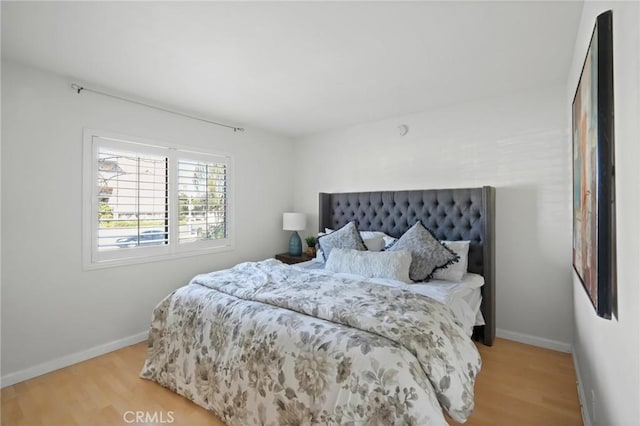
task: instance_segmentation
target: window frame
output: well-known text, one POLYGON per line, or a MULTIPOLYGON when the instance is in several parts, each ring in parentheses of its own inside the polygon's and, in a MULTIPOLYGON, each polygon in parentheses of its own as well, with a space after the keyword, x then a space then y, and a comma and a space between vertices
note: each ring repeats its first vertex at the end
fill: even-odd
POLYGON ((234 195, 233 156, 227 153, 126 135, 108 131, 84 128, 83 133, 83 161, 82 180, 83 184, 82 233, 83 269, 88 270, 166 260, 234 250, 235 246, 234 195), (160 156, 168 158, 168 243, 160 246, 142 246, 120 250, 98 251, 98 184, 98 151, 101 146, 111 149, 147 155, 160 156), (179 243, 179 201, 178 160, 220 162, 226 164, 226 193, 225 208, 226 238, 183 243, 179 243))

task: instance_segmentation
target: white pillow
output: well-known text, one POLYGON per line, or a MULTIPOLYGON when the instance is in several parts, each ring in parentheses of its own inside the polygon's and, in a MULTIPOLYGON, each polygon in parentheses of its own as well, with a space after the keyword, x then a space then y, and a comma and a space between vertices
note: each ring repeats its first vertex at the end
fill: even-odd
MULTIPOLYGON (((366 247, 368 251, 377 252, 381 251, 384 249, 385 245, 385 241, 382 236, 374 236, 370 238, 367 238, 363 237, 363 240, 366 247)), ((363 233, 361 231, 361 237, 363 233)))
POLYGON ((360 251, 351 249, 335 248, 331 250, 328 260, 326 263, 325 269, 333 272, 355 274, 360 275, 366 278, 383 278, 392 279, 406 283, 413 283, 409 277, 409 270, 411 263, 411 253, 405 250, 401 250, 393 252, 380 252, 360 251))
POLYGON ((360 231, 360 234, 363 239, 366 239, 378 237, 382 237, 384 241, 384 249, 389 248, 397 239, 383 232, 379 231, 360 231))
POLYGON ((470 241, 440 241, 446 246, 453 251, 459 256, 459 262, 451 264, 447 267, 443 269, 437 269, 433 274, 432 279, 456 282, 460 282, 467 272, 468 264, 468 254, 470 241))
POLYGON ((462 279, 460 282, 431 281, 428 283, 432 283, 440 285, 451 285, 451 288, 470 289, 474 289, 482 287, 485 283, 483 276, 475 273, 468 272, 462 279))
MULTIPOLYGON (((384 241, 384 245, 383 249, 387 249, 397 241, 397 239, 381 231, 359 231, 362 239, 366 242, 366 240, 378 237, 382 237, 384 241)), ((330 233, 335 231, 329 228, 325 228, 325 235, 330 233)), ((374 250, 370 249, 370 251, 380 251, 378 250, 374 250)))

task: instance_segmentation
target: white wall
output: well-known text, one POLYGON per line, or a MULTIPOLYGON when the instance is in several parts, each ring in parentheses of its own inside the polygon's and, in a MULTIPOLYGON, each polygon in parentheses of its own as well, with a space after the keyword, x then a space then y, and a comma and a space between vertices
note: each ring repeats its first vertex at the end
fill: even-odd
POLYGON ((250 128, 242 133, 88 93, 77 95, 69 86, 72 80, 9 63, 2 62, 2 229, 2 376, 23 379, 25 370, 42 372, 41 364, 80 352, 143 332, 147 329, 153 307, 172 290, 184 284, 196 273, 225 268, 242 261, 265 259, 286 248, 288 235, 281 230, 281 213, 293 208, 292 195, 293 189, 288 170, 293 158, 291 141, 250 128), (236 249, 232 252, 203 255, 176 260, 89 271, 82 271, 81 223, 82 145, 83 126, 199 147, 210 147, 234 154, 235 174, 236 249))
POLYGON ((295 208, 314 216, 306 232, 311 233, 317 230, 317 192, 442 188, 492 185, 497 188, 496 247, 497 326, 500 334, 506 337, 567 351, 572 340, 571 275, 570 145, 567 141, 568 134, 564 85, 485 101, 444 108, 310 136, 300 140, 296 146, 297 161, 305 171, 295 182, 295 208), (400 137, 396 127, 403 123, 409 125, 409 134, 400 137))
POLYGON ((618 318, 608 321, 597 317, 577 276, 573 275, 575 321, 574 328, 574 352, 581 384, 586 424, 611 425, 637 425, 640 418, 640 294, 638 288, 640 280, 640 64, 640 8, 638 2, 585 2, 568 81, 565 105, 570 109, 571 104, 597 14, 609 9, 613 9, 615 145, 616 176, 618 304, 618 318))

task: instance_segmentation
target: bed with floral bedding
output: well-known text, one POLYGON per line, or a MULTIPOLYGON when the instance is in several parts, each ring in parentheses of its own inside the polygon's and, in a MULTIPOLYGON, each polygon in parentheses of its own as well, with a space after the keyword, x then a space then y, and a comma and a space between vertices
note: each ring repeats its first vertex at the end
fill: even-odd
POLYGON ((419 294, 362 280, 341 277, 329 272, 312 271, 285 265, 272 259, 260 262, 242 263, 230 269, 196 276, 189 284, 176 290, 162 301, 153 311, 147 359, 140 376, 154 381, 212 411, 228 425, 446 425, 445 412, 454 420, 464 423, 474 408, 474 382, 482 364, 477 349, 446 306, 419 294))
POLYGON ((452 308, 417 291, 413 283, 431 279, 456 281, 465 274, 481 276, 481 313, 486 323, 475 325, 472 337, 492 346, 495 334, 495 187, 469 188, 319 194, 318 230, 326 235, 318 238, 324 271, 285 265, 273 259, 255 263, 244 263, 227 270, 200 275, 165 298, 153 312, 149 340, 148 356, 141 374, 211 410, 229 425, 447 425, 446 417, 464 423, 474 408, 474 382, 482 364, 477 350, 452 308), (369 241, 379 239, 381 233, 383 242, 374 246, 385 253, 376 253, 369 241), (352 274, 368 274, 359 278, 352 274))

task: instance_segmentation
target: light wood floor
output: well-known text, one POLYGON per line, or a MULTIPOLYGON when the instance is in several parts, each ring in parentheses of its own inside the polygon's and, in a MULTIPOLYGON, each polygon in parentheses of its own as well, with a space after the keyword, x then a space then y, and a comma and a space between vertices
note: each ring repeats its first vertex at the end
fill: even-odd
MULTIPOLYGON (((55 426, 78 425, 126 425, 124 416, 127 411, 163 412, 163 418, 157 417, 158 424, 167 424, 171 410, 174 425, 200 425, 223 426, 222 422, 206 410, 152 382, 140 379, 138 375, 146 356, 146 345, 142 343, 2 389, 1 395, 2 425, 50 425, 55 426)), ((576 380, 571 355, 538 348, 497 338, 494 347, 478 345, 483 359, 483 367, 476 383, 476 409, 466 425, 570 426, 582 424, 576 386, 576 380)), ((127 420, 132 420, 134 415, 129 412, 127 420)))

